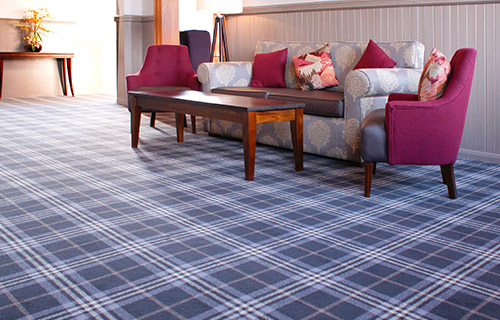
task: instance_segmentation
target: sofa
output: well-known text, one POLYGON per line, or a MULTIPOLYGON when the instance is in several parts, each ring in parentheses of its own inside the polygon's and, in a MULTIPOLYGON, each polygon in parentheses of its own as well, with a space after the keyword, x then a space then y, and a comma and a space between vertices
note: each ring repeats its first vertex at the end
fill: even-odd
MULTIPOLYGON (((353 69, 363 54, 368 42, 358 42, 336 41, 328 43, 331 48, 330 52, 339 85, 321 90, 301 91, 292 61, 292 57, 314 51, 328 44, 323 42, 313 43, 274 41, 261 41, 256 44, 255 54, 273 52, 288 48, 285 76, 286 88, 272 88, 248 87, 252 77, 252 62, 201 63, 197 71, 204 92, 220 93, 290 101, 304 103, 304 152, 328 157, 356 162, 362 162, 360 155, 360 125, 366 114, 375 109, 384 108, 389 94, 394 92, 403 93, 417 93, 419 80, 424 61, 424 45, 416 41, 377 42, 378 46, 396 62, 396 67, 389 69, 353 69)), ((292 144, 288 122, 262 124, 257 129, 257 142, 278 147, 291 148, 292 144)), ((241 125, 221 120, 204 119, 202 127, 212 135, 219 135, 241 139, 242 134, 241 125)))

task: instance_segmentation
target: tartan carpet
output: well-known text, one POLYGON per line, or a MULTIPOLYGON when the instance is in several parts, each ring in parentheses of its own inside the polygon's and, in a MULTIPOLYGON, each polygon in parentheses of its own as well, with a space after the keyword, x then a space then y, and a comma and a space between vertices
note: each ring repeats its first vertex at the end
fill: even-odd
POLYGON ((257 145, 255 182, 244 181, 243 151, 241 142, 186 132, 184 144, 176 144, 175 129, 167 123, 157 122, 157 129, 150 128, 143 116, 139 149, 130 149, 129 112, 108 95, 2 99, 0 106, 0 319, 394 319, 499 319, 500 312, 500 165, 463 159, 457 161, 455 172, 459 199, 449 200, 438 167, 378 165, 370 198, 363 198, 363 168, 347 163, 305 154, 303 172, 294 171, 292 151, 257 145))

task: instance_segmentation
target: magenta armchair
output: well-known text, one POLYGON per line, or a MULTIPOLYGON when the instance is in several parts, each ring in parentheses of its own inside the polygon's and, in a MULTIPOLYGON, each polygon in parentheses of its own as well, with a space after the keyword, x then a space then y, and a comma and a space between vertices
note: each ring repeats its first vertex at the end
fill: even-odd
POLYGON ((444 95, 439 99, 431 101, 417 101, 417 95, 411 94, 391 94, 385 109, 374 110, 367 115, 362 123, 361 154, 365 163, 365 196, 370 197, 371 184, 376 162, 387 162, 391 165, 409 164, 414 165, 440 165, 443 182, 447 185, 449 197, 453 199, 457 197, 454 173, 454 164, 457 158, 463 131, 472 83, 477 51, 471 48, 457 50, 450 62, 451 66, 451 72, 444 95))
MULTIPOLYGON (((142 67, 140 71, 126 76, 127 91, 136 90, 150 90, 154 89, 163 90, 191 89, 200 91, 200 83, 192 67, 187 47, 179 45, 153 45, 148 47, 142 67)), ((150 125, 154 128, 155 116, 155 110, 143 110, 146 112, 151 112, 151 121, 150 125)), ((192 129, 196 133, 196 126, 195 117, 191 115, 192 129)))

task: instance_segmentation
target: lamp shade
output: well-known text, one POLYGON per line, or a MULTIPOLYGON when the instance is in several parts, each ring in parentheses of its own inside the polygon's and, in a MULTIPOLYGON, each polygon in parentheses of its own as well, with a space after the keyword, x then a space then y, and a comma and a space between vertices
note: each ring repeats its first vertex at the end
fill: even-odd
POLYGON ((197 10, 204 10, 209 11, 212 13, 218 13, 226 14, 241 13, 243 10, 243 5, 242 0, 197 0, 197 10))

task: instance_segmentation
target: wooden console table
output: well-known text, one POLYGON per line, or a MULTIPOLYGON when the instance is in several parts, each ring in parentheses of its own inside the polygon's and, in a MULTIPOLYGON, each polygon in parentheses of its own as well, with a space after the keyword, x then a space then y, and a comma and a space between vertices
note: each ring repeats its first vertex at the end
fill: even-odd
POLYGON ((22 59, 45 58, 56 58, 58 65, 58 70, 62 88, 64 95, 67 95, 67 79, 68 77, 72 96, 74 96, 73 86, 72 81, 71 60, 75 55, 72 53, 56 53, 34 52, 0 52, 0 100, 2 96, 3 72, 3 63, 4 59, 22 59))

